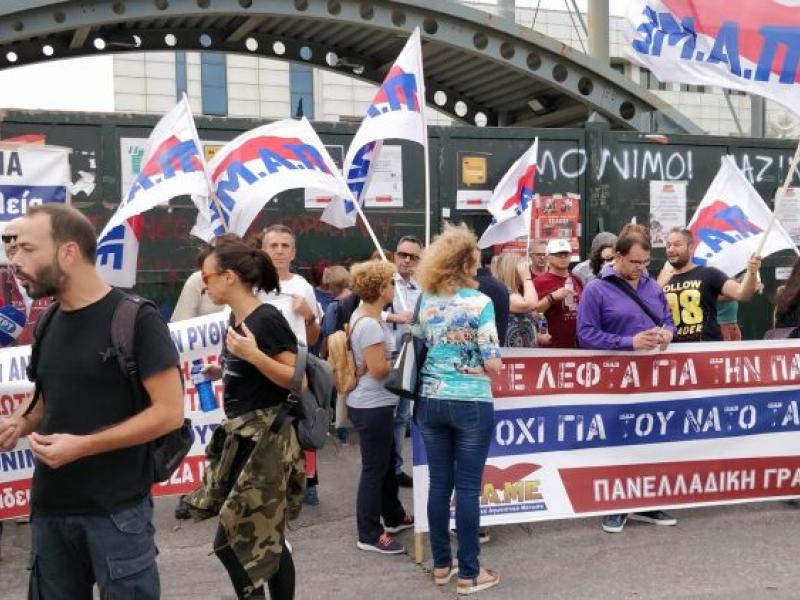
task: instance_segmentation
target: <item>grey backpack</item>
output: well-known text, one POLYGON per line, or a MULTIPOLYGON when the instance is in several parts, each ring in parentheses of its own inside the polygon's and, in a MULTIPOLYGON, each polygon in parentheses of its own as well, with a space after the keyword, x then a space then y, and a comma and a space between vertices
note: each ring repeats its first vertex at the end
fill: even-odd
POLYGON ((288 399, 282 406, 271 428, 276 433, 281 430, 287 419, 291 419, 295 428, 300 446, 305 450, 319 450, 325 445, 330 425, 330 410, 334 397, 334 389, 332 369, 327 362, 309 353, 306 346, 298 345, 295 369, 288 399), (305 391, 300 391, 304 374, 308 384, 305 391))

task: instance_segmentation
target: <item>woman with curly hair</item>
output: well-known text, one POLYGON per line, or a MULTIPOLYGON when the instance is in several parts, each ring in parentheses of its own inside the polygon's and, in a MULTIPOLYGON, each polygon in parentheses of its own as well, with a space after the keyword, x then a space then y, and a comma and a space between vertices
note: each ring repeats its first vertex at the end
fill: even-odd
POLYGON ((430 484, 427 507, 435 582, 443 586, 458 574, 457 590, 459 594, 471 594, 496 585, 499 581, 498 573, 479 567, 480 485, 494 424, 491 384, 488 373, 498 373, 502 366, 492 301, 476 289, 475 277, 480 261, 475 235, 465 226, 448 225, 427 250, 416 272, 416 278, 423 292, 418 322, 414 327, 414 334, 425 339, 428 352, 421 370, 421 388, 415 419, 421 430, 428 459, 430 484), (453 561, 449 536, 450 503, 454 487, 458 550, 457 561, 453 561))
POLYGON ((413 526, 413 517, 407 514, 398 497, 398 483, 394 470, 394 412, 398 397, 385 389, 383 384, 391 369, 391 355, 394 349, 394 335, 381 317, 382 308, 392 301, 395 291, 395 267, 391 263, 373 260, 351 266, 351 285, 353 292, 361 298, 361 302, 350 318, 349 339, 358 376, 356 387, 347 395, 348 416, 359 435, 362 467, 357 496, 357 509, 358 549, 385 554, 400 554, 406 549, 390 535, 413 526))
POLYGON ((536 329, 533 311, 535 311, 539 300, 532 279, 528 261, 516 254, 507 252, 501 254, 494 268, 494 276, 507 286, 510 296, 510 311, 506 339, 500 342, 507 347, 514 347, 531 348, 536 346, 536 329))

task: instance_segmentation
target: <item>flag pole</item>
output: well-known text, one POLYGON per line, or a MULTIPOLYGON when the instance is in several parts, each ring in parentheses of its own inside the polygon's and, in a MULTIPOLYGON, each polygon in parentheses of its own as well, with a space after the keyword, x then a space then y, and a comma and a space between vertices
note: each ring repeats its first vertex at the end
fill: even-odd
MULTIPOLYGON (((772 216, 755 253, 756 255, 761 256, 765 243, 775 224, 781 211, 785 194, 790 185, 795 171, 800 160, 800 143, 798 143, 796 150, 790 165, 783 185, 778 190, 774 204, 772 216)), ((794 249, 798 256, 800 256, 800 251, 795 244, 794 249)))
MULTIPOLYGON (((228 224, 223 217, 222 207, 218 198, 215 193, 202 148, 197 148, 200 153, 203 170, 209 189, 209 198, 214 204, 219 214, 223 229, 227 234, 230 230, 228 224)), ((182 95, 182 101, 185 102, 191 119, 191 123, 195 139, 200 143, 200 140, 191 110, 191 106, 185 90, 182 95)), ((209 221, 211 221, 210 214, 209 221)))
POLYGON ((423 152, 424 168, 425 202, 425 247, 429 247, 431 240, 431 209, 430 186, 429 145, 426 109, 427 107, 426 89, 423 65, 421 36, 420 35, 419 54, 419 72, 422 76, 420 82, 421 90, 420 94, 421 102, 420 110, 422 119, 424 136, 423 152))
MULTIPOLYGON (((361 207, 359 202, 354 200, 357 213, 360 217, 381 258, 385 262, 389 262, 379 242, 375 233, 361 207)), ((403 294, 397 294, 400 300, 401 305, 405 311, 409 310, 406 300, 403 294)))

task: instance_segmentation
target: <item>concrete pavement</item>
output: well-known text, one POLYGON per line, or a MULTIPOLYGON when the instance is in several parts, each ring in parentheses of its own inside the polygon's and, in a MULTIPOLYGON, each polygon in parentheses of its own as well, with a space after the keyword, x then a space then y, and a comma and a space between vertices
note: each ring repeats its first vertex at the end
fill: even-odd
MULTIPOLYGON (((642 599, 665 600, 794 600, 800 597, 800 535, 800 508, 776 502, 676 511, 680 523, 675 527, 660 527, 630 522, 621 535, 604 534, 597 518, 491 528, 492 541, 482 547, 482 563, 501 573, 501 585, 476 597, 509 600, 545 599, 596 600, 642 599)), ((355 493, 360 461, 357 445, 342 447, 331 443, 320 456, 320 507, 306 507, 289 532, 297 571, 297 600, 358 599, 371 600, 437 600, 456 597, 454 584, 437 589, 426 570, 418 568, 410 555, 384 556, 360 551, 355 548, 355 493)), ((215 558, 208 555, 216 522, 180 523, 173 518, 174 498, 156 499, 159 558, 164 600, 234 599, 227 575, 215 558)), ((25 599, 30 527, 8 523, 2 542, 2 559, 0 563, 0 600, 25 599)), ((410 550, 413 546, 413 534, 404 531, 398 537, 410 550)), ((410 508, 410 491, 403 490, 404 500, 410 508)))

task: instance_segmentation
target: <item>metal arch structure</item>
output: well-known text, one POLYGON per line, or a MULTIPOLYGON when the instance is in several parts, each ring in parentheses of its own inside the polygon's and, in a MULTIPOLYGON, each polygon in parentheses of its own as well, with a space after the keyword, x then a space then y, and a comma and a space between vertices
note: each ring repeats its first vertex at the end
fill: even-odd
POLYGON ((449 1, 411 0, 394 1, 380 0, 3 0, 0 4, 0 69, 69 57, 161 50, 220 51, 302 62, 379 84, 415 26, 422 28, 427 103, 466 124, 544 127, 581 126, 594 111, 606 117, 613 128, 645 132, 702 133, 699 127, 668 104, 607 66, 553 39, 493 15, 449 1))

